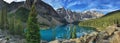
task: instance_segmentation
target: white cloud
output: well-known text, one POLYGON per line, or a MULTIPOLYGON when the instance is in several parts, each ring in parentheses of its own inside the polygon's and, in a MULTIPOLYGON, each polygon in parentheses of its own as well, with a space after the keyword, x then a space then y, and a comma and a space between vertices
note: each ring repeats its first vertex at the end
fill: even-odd
POLYGON ((17 2, 24 1, 26 0, 3 0, 9 3, 13 2, 13 1, 17 2))
POLYGON ((56 9, 61 8, 63 3, 62 4, 62 0, 41 0, 49 4, 53 7, 55 8, 53 9, 56 9))
POLYGON ((77 12, 83 12, 79 9, 75 10, 71 10, 77 12))
POLYGON ((15 0, 16 2, 25 1, 27 0, 15 0))
POLYGON ((13 2, 15 0, 3 0, 9 3, 13 2))
POLYGON ((87 1, 88 3, 87 2, 88 6, 86 6, 87 9, 92 8, 93 8, 97 7, 98 3, 98 1, 87 1))
POLYGON ((71 3, 67 5, 67 8, 71 7, 78 4, 83 4, 79 1, 75 1, 77 2, 71 2, 71 3))
POLYGON ((98 9, 94 8, 89 10, 93 10, 103 12, 111 12, 119 9, 115 8, 117 9, 98 9))

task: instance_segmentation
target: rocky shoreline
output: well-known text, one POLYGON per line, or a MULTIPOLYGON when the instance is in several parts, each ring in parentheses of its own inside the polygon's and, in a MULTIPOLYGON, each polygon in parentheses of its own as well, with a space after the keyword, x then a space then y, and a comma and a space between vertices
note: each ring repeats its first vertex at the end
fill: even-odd
POLYGON ((106 30, 98 32, 93 32, 89 34, 87 34, 83 36, 80 38, 73 39, 60 41, 59 40, 55 40, 48 43, 120 43, 120 27, 117 27, 117 25, 113 25, 108 27, 107 26, 106 30))

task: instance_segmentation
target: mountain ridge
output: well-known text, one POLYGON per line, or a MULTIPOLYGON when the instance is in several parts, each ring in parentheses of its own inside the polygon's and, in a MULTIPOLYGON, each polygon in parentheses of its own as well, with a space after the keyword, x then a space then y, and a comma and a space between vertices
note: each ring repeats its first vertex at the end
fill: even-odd
POLYGON ((60 8, 55 11, 62 17, 65 18, 68 23, 71 23, 77 21, 84 21, 85 19, 90 20, 88 19, 93 19, 98 18, 103 16, 104 14, 101 13, 96 11, 90 11, 78 12, 74 12, 69 9, 65 9, 64 7, 62 8, 60 8))
POLYGON ((118 24, 119 23, 120 25, 120 15, 119 17, 120 11, 118 10, 116 11, 114 11, 107 14, 107 15, 97 19, 90 20, 84 21, 79 23, 80 26, 86 26, 93 27, 99 30, 99 31, 103 31, 106 27, 111 25, 118 24))

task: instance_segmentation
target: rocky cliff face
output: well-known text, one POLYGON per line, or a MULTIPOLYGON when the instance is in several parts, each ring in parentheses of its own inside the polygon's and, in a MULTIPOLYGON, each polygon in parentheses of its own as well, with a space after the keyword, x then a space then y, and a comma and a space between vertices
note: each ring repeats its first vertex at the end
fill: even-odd
POLYGON ((60 8, 56 10, 57 12, 60 16, 61 17, 65 18, 67 22, 71 23, 76 21, 80 21, 92 19, 99 18, 99 17, 103 16, 103 14, 96 11, 87 11, 81 12, 77 13, 79 12, 74 12, 68 9, 62 8, 60 8))
POLYGON ((11 2, 13 3, 6 5, 9 7, 7 8, 9 12, 16 10, 20 7, 23 7, 24 2, 11 2))
POLYGON ((26 0, 25 7, 28 9, 30 9, 30 5, 31 7, 32 3, 35 3, 35 6, 37 11, 39 15, 40 16, 36 16, 41 20, 37 20, 41 23, 43 23, 48 25, 52 25, 53 23, 51 22, 54 22, 54 25, 59 25, 63 23, 61 23, 63 19, 62 19, 52 7, 46 3, 40 0, 34 0, 36 1, 30 0, 26 0), (40 19, 40 18, 44 18, 45 19, 40 19), (45 20, 45 21, 44 22, 44 20, 45 20))
POLYGON ((104 14, 101 13, 96 11, 90 10, 88 11, 84 11, 82 15, 84 19, 85 18, 98 18, 104 15, 104 14))
POLYGON ((64 8, 60 8, 56 10, 56 11, 60 16, 61 17, 65 19, 68 23, 71 23, 75 21, 79 21, 80 17, 80 15, 78 13, 74 12, 70 11, 72 10, 67 10, 64 8))
POLYGON ((26 7, 29 9, 33 2, 35 3, 36 7, 36 9, 41 16, 44 15, 50 15, 55 17, 59 17, 61 16, 57 15, 57 13, 51 6, 44 2, 40 0, 32 1, 34 0, 27 0, 25 4, 25 8, 26 7), (28 2, 27 3, 27 1, 28 1, 28 2))

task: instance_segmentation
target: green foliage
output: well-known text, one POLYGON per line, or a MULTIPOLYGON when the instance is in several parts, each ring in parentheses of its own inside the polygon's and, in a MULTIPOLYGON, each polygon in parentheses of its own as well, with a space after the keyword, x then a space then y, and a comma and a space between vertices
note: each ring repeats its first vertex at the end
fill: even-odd
POLYGON ((23 36, 24 30, 22 22, 20 20, 16 20, 15 22, 15 26, 13 30, 14 31, 16 35, 20 35, 23 36))
MULTIPOLYGON (((30 10, 23 7, 19 7, 21 8, 18 8, 15 12, 8 14, 8 18, 9 16, 10 18, 15 15, 15 18, 20 20, 25 23, 27 22, 30 10)), ((50 26, 44 23, 39 22, 38 25, 39 23, 40 27, 46 27, 44 26, 48 27, 50 26)), ((47 18, 47 15, 46 16, 47 18)))
POLYGON ((70 29, 71 33, 71 37, 72 39, 76 38, 76 26, 74 26, 72 30, 72 28, 70 29))
POLYGON ((18 19, 17 18, 16 20, 14 15, 13 17, 9 18, 9 29, 10 33, 14 35, 18 35, 23 36, 24 30, 22 21, 18 19))
POLYGON ((36 16, 37 16, 36 9, 35 11, 35 6, 33 5, 31 9, 30 14, 28 19, 27 26, 26 37, 27 43, 40 43, 40 35, 39 30, 40 32, 39 28, 36 16))
POLYGON ((10 36, 7 36, 6 39, 7 41, 10 40, 10 36))
POLYGON ((96 29, 102 31, 103 30, 107 27, 114 24, 120 23, 120 11, 116 11, 114 12, 108 13, 108 14, 100 18, 91 20, 84 21, 79 23, 80 26, 84 26, 93 27, 98 28, 96 29))
POLYGON ((15 26, 15 16, 14 16, 10 18, 9 19, 9 30, 11 34, 12 32, 12 34, 16 32, 14 32, 15 26))
POLYGON ((11 17, 8 15, 7 8, 5 5, 0 12, 0 28, 4 30, 8 30, 11 34, 15 35, 19 35, 23 36, 23 32, 24 30, 22 21, 18 19, 15 19, 15 15, 14 13, 11 17))
POLYGON ((16 18, 20 19, 21 21, 26 22, 28 18, 29 14, 30 11, 28 9, 21 7, 14 13, 16 14, 16 18))
POLYGON ((7 29, 8 27, 8 22, 7 13, 7 9, 6 5, 2 8, 1 12, 1 16, 0 14, 1 18, 0 21, 0 25, 1 29, 7 29))
POLYGON ((21 20, 22 22, 26 22, 28 18, 30 10, 26 9, 26 8, 21 7, 19 8, 18 8, 16 12, 8 15, 10 16, 8 17, 11 17, 15 15, 15 18, 21 20))

